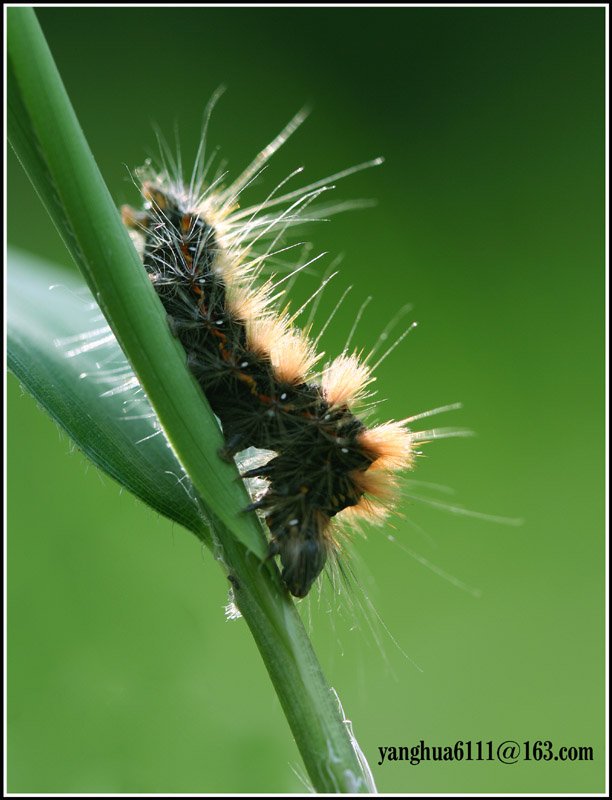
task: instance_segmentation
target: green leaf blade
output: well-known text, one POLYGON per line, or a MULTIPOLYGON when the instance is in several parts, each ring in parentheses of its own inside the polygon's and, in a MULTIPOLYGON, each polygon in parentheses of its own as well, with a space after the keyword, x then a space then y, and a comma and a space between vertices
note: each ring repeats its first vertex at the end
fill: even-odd
POLYGON ((9 9, 9 139, 106 317, 154 409, 170 443, 206 506, 241 541, 263 561, 267 553, 266 537, 255 515, 243 515, 239 512, 251 501, 234 465, 223 462, 216 453, 224 443, 217 421, 201 390, 185 366, 185 352, 169 331, 165 313, 96 166, 32 9, 14 8, 9 9))

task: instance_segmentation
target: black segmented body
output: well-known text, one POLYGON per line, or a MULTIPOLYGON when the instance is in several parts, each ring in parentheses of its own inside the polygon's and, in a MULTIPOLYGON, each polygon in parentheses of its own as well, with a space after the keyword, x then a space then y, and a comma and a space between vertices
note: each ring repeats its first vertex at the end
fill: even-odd
POLYGON ((358 444, 357 435, 365 426, 346 406, 330 406, 317 383, 290 383, 279 380, 269 359, 248 349, 246 324, 231 313, 223 277, 214 267, 220 251, 215 230, 192 211, 187 211, 168 193, 148 188, 148 211, 130 213, 125 223, 145 231, 144 265, 166 310, 171 328, 186 350, 188 366, 198 380, 212 408, 222 423, 226 446, 222 456, 229 458, 250 446, 275 451, 277 455, 261 467, 246 473, 245 477, 263 476, 269 483, 266 494, 251 507, 264 509, 271 534, 270 555, 279 555, 283 566, 283 581, 296 597, 305 596, 325 565, 330 544, 329 520, 343 509, 358 503, 362 494, 349 473, 367 470, 373 460, 358 444))

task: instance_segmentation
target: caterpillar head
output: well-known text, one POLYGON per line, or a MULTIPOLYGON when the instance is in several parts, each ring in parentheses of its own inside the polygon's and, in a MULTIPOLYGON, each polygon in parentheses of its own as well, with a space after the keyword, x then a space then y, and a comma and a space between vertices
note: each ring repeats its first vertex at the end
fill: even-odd
POLYGON ((293 596, 300 598, 305 597, 323 569, 327 561, 329 538, 325 536, 325 524, 321 517, 327 516, 319 513, 307 515, 307 519, 301 520, 296 517, 279 522, 273 512, 266 519, 271 531, 271 541, 269 551, 269 558, 279 554, 283 569, 282 579, 293 596))

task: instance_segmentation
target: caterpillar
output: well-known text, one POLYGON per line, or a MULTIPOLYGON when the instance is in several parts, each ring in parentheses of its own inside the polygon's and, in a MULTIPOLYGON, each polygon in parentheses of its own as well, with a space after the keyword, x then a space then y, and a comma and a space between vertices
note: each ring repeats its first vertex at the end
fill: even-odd
POLYGON ((164 307, 171 330, 185 349, 186 363, 221 423, 225 444, 218 455, 228 461, 249 446, 272 452, 268 461, 241 474, 243 478, 264 478, 267 488, 245 511, 261 511, 270 532, 269 558, 280 557, 283 582, 294 597, 305 598, 328 561, 341 553, 343 525, 365 519, 380 523, 393 507, 398 472, 414 467, 416 442, 425 440, 425 432, 412 432, 407 425, 417 417, 370 426, 356 413, 373 379, 366 359, 346 350, 318 372, 314 370, 320 359, 309 333, 296 325, 297 315, 278 305, 278 281, 262 278, 263 265, 285 249, 281 238, 289 228, 328 213, 330 209, 304 210, 330 186, 329 182, 381 161, 368 162, 297 190, 278 194, 293 173, 260 204, 241 208, 239 200, 245 188, 260 175, 269 159, 305 118, 301 111, 235 181, 223 186, 224 173, 209 179, 212 159, 206 160, 204 131, 190 180, 184 182, 181 165, 162 145, 162 170, 154 171, 150 163, 136 172, 136 181, 145 204, 139 209, 123 205, 122 217, 140 253, 143 264, 164 307))

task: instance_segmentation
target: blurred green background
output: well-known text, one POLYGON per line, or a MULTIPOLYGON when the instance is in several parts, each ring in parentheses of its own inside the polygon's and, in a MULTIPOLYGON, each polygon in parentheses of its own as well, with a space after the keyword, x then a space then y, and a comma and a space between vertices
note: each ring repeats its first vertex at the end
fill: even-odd
MULTIPOLYGON (((413 302, 419 326, 378 369, 379 419, 398 418, 460 400, 465 408, 436 418, 436 424, 471 427, 479 436, 432 443, 413 479, 453 487, 452 495, 413 483, 407 491, 490 514, 525 518, 521 528, 460 516, 406 498, 389 542, 379 529, 355 542, 357 575, 376 612, 350 611, 350 604, 368 606, 360 589, 337 610, 329 595, 301 603, 327 678, 336 689, 382 792, 598 792, 604 789, 604 29, 604 8, 143 8, 39 8, 37 13, 93 153, 117 203, 138 202, 127 171, 157 151, 152 122, 170 135, 176 119, 186 163, 195 154, 204 104, 221 83, 229 87, 213 116, 209 136, 235 176, 305 103, 314 110, 248 197, 257 201, 296 166, 305 165, 304 184, 381 154, 386 164, 340 182, 336 199, 377 198, 376 207, 343 214, 308 230, 316 249, 330 252, 291 292, 298 303, 310 295, 336 253, 344 253, 340 276, 330 283, 318 318, 321 325, 347 284, 355 286, 322 343, 330 355, 340 351, 363 298, 374 295, 354 340, 367 349, 401 305, 413 302), (551 740, 554 746, 593 746, 594 762, 378 763, 378 746, 414 746, 422 739, 429 745, 453 745, 455 741, 551 740), (478 599, 422 565, 407 550, 482 593, 478 599)), ((194 537, 142 506, 86 462, 11 377, 8 384, 9 612, 8 653, 8 790, 22 792, 300 792, 300 758, 245 623, 224 621, 227 579, 194 537)), ((9 242, 71 269, 69 256, 15 158, 9 155, 9 242)))

